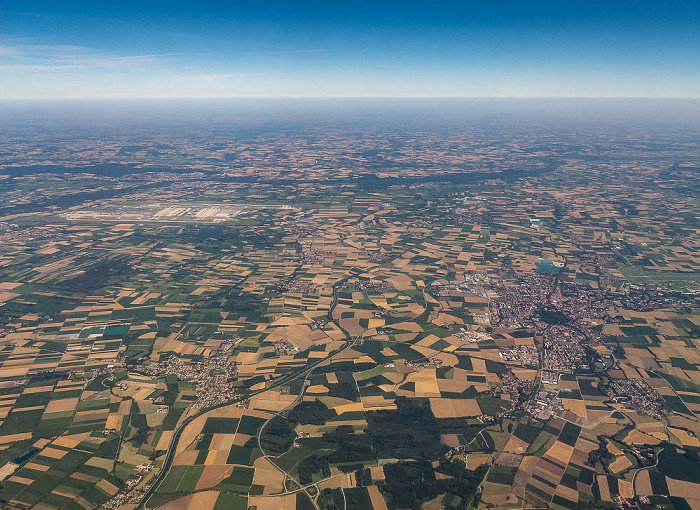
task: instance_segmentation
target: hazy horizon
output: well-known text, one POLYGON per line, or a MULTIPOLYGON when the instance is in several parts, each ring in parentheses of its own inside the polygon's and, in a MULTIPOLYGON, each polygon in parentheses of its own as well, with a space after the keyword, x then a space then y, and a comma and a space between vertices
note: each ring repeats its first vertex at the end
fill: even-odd
POLYGON ((453 98, 338 97, 293 98, 162 98, 155 100, 141 98, 119 99, 70 99, 0 100, 0 110, 6 117, 0 121, 13 119, 13 112, 21 120, 30 120, 34 114, 46 114, 86 119, 85 114, 123 117, 133 120, 146 116, 165 115, 162 120, 175 113, 184 117, 220 118, 234 114, 287 115, 298 115, 300 119, 327 114, 348 118, 385 112, 403 116, 425 116, 437 119, 467 119, 475 116, 487 121, 496 119, 500 116, 534 116, 610 120, 643 120, 666 119, 672 121, 700 122, 700 100, 689 98, 453 98))
POLYGON ((563 3, 550 0, 526 3, 503 0, 495 2, 370 2, 326 3, 313 0, 294 2, 274 1, 259 5, 253 2, 121 2, 117 4, 95 4, 78 0, 57 3, 43 0, 30 3, 7 0, 0 9, 0 96, 11 99, 217 97, 614 97, 700 98, 700 35, 700 4, 696 2, 605 2, 577 0, 563 3))

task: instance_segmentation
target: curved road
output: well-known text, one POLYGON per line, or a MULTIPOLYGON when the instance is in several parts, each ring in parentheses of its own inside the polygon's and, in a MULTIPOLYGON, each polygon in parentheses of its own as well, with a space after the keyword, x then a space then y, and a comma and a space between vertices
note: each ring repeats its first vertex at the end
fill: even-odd
MULTIPOLYGON (((262 389, 235 398, 228 402, 216 405, 199 411, 185 420, 176 428, 166 453, 162 468, 144 495, 136 509, 144 509, 148 500, 156 491, 167 475, 175 456, 177 444, 183 431, 194 419, 211 410, 237 403, 269 390, 286 384, 303 375, 305 382, 313 370, 324 363, 329 361, 357 343, 357 337, 353 338, 338 324, 339 329, 346 335, 346 343, 338 349, 332 352, 326 357, 294 373, 284 376, 262 389)), ((340 280, 333 285, 333 300, 328 312, 329 321, 334 322, 332 315, 338 300, 338 290, 352 275, 340 280)), ((308 487, 301 487, 296 492, 303 490, 313 503, 315 508, 318 508, 317 501, 308 494, 308 487)), ((263 450, 263 455, 279 470, 285 475, 285 481, 291 476, 270 460, 263 450)), ((280 411, 263 424, 258 433, 258 443, 260 447, 260 436, 264 428, 273 417, 278 415, 280 411)), ((302 398, 305 384, 302 384, 300 395, 293 403, 297 402, 302 398)))
POLYGON ((284 492, 279 495, 284 495, 304 491, 316 509, 318 510, 316 499, 320 493, 317 486, 316 498, 309 493, 309 488, 313 486, 318 482, 302 486, 297 483, 290 474, 272 460, 280 456, 271 456, 266 453, 261 444, 261 437, 264 429, 270 421, 298 403, 302 400, 307 381, 313 370, 319 366, 322 362, 329 361, 346 350, 354 346, 357 342, 357 338, 352 338, 346 342, 344 346, 333 354, 325 358, 318 363, 307 369, 302 383, 300 392, 296 399, 290 403, 283 409, 273 414, 259 429, 257 434, 258 446, 262 453, 264 458, 268 461, 283 474, 284 478, 284 484, 283 482, 284 492), (286 490, 288 480, 293 480, 299 487, 291 491, 286 490))
POLYGON ((306 378, 315 368, 328 361, 355 344, 356 339, 351 339, 346 341, 345 345, 333 352, 327 357, 319 360, 309 367, 305 367, 299 371, 282 377, 263 389, 257 390, 249 394, 237 397, 227 402, 201 410, 189 417, 177 427, 170 442, 162 468, 158 475, 150 487, 145 493, 143 499, 137 508, 145 508, 145 504, 147 500, 156 490, 167 474, 174 458, 177 444, 183 431, 194 419, 211 410, 234 404, 250 398, 256 395, 288 383, 302 375, 306 378))

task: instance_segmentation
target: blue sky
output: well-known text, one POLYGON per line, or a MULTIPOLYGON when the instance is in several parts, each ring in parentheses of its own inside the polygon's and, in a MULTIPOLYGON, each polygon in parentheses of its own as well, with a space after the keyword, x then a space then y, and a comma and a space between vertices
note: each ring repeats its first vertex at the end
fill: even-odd
POLYGON ((0 4, 0 97, 12 99, 55 98, 403 96, 476 97, 700 97, 700 0, 621 1, 461 1, 273 1, 122 1, 106 2, 4 0, 0 4))

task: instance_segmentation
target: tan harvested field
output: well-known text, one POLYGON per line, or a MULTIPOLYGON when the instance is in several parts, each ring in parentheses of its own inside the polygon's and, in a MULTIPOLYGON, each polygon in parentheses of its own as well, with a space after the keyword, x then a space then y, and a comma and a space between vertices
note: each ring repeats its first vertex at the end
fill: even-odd
POLYGON ((45 411, 46 414, 57 412, 72 411, 77 407, 79 399, 78 396, 74 398, 63 399, 57 400, 51 400, 47 405, 45 411))
POLYGON ((213 487, 229 476, 233 470, 233 466, 225 465, 206 465, 201 475, 194 490, 201 490, 213 487))
POLYGON ((10 477, 9 481, 25 485, 29 485, 33 483, 35 481, 32 479, 26 478, 18 476, 14 476, 10 477))
POLYGON ((12 367, 7 367, 3 366, 3 376, 9 378, 14 377, 18 377, 26 375, 30 368, 30 365, 24 365, 26 366, 12 367))
POLYGON ((235 440, 235 434, 231 433, 214 433, 208 448, 210 452, 214 450, 224 450, 228 451, 235 440))
POLYGON ((696 498, 700 499, 700 484, 684 481, 673 479, 666 477, 666 481, 670 495, 685 498, 696 498))
MULTIPOLYGON (((173 461, 173 466, 183 466, 194 465, 197 460, 199 452, 195 450, 188 450, 176 455, 173 461)), ((134 453, 132 456, 132 463, 138 460, 134 453)))
POLYGON ((458 418, 480 416, 482 412, 476 399, 456 399, 430 398, 430 406, 436 418, 458 418))
POLYGON ((3 436, 0 436, 0 444, 5 444, 24 440, 31 439, 33 433, 29 432, 30 433, 20 433, 7 435, 3 436))
POLYGON ((576 489, 571 488, 561 484, 555 489, 555 494, 564 498, 570 501, 577 502, 579 497, 578 492, 576 489))
POLYGON ((585 401, 577 399, 562 398, 562 404, 565 409, 569 410, 579 417, 585 419, 588 417, 586 407, 585 401))
POLYGON ((577 381, 575 380, 571 380, 573 381, 562 379, 560 377, 559 384, 560 389, 565 390, 579 390, 579 385, 577 381))
POLYGON ((352 318, 352 319, 349 318, 345 319, 339 319, 338 321, 341 327, 347 331, 350 335, 355 336, 360 335, 364 332, 364 328, 359 324, 359 319, 352 318))
POLYGON ((606 444, 606 447, 609 452, 615 456, 623 455, 623 451, 612 442, 608 441, 606 444))
POLYGON ((213 510, 217 500, 219 493, 215 491, 206 491, 190 495, 176 500, 159 507, 162 510, 213 510))
POLYGON ((108 417, 105 425, 105 429, 112 429, 117 430, 121 429, 121 427, 124 417, 113 413, 111 413, 108 417))
MULTIPOLYGON (((249 440, 252 436, 244 434, 238 433, 233 436, 233 439, 232 444, 240 446, 244 446, 249 440)), ((228 447, 224 447, 223 450, 227 452, 230 450, 230 444, 228 447)))
POLYGON ((385 476, 384 471, 382 466, 374 466, 370 468, 371 476, 373 481, 381 481, 385 480, 385 476))
POLYGON ((489 463, 493 457, 489 454, 481 454, 475 453, 477 454, 469 454, 467 457, 467 468, 472 470, 478 467, 483 464, 489 463))
POLYGON ((15 470, 19 467, 19 465, 11 462, 7 462, 4 466, 0 467, 0 481, 2 481, 6 478, 13 474, 15 470))
POLYGON ((315 385, 313 386, 309 386, 306 391, 307 394, 319 395, 323 395, 328 393, 329 391, 328 387, 327 387, 323 385, 315 385))
POLYGON ((355 412, 364 410, 363 404, 361 402, 357 402, 347 403, 350 401, 344 400, 340 400, 342 403, 335 405, 329 400, 321 398, 323 399, 319 399, 329 407, 335 410, 338 415, 349 412, 355 412))
POLYGON ((643 433, 636 429, 632 429, 625 438, 624 442, 628 444, 635 444, 639 445, 644 444, 655 445, 660 443, 661 441, 659 438, 643 433))
POLYGON ((343 488, 353 488, 357 486, 356 482, 356 478, 350 473, 335 473, 333 468, 332 470, 331 470, 332 474, 337 475, 340 480, 341 486, 343 488))
POLYGON ((472 364, 472 368, 473 372, 483 374, 487 373, 486 364, 485 360, 480 358, 471 358, 472 364))
POLYGON ((48 447, 41 451, 41 455, 50 458, 59 459, 65 456, 68 452, 64 450, 56 448, 48 447))
POLYGON ((273 494, 279 492, 283 489, 284 475, 269 461, 262 457, 255 460, 254 464, 255 470, 253 481, 253 484, 264 486, 263 494, 273 494))
POLYGON ((668 431, 676 437, 680 441, 683 446, 700 447, 700 442, 697 437, 690 434, 685 430, 671 427, 668 427, 668 431))
POLYGON ((504 451, 510 453, 521 454, 525 453, 530 445, 529 444, 513 435, 505 446, 504 451))
POLYGON ((618 479, 618 486, 620 495, 625 498, 630 498, 634 497, 634 490, 631 482, 623 479, 618 479))
POLYGON ((460 443, 459 444, 459 439, 457 434, 445 434, 441 435, 441 442, 446 445, 452 448, 458 447, 460 443))
POLYGON ((508 503, 514 502, 515 498, 510 496, 511 489, 510 485, 498 484, 491 482, 484 482, 483 487, 484 490, 481 499, 488 504, 495 505, 497 509, 502 507, 508 503))
MULTIPOLYGON (((39 464, 34 462, 29 463, 24 466, 30 469, 35 470, 41 472, 46 471, 51 467, 43 464, 39 464)), ((6 466, 9 465, 8 463, 6 466)))
POLYGON ((518 379, 528 381, 534 381, 537 375, 537 370, 521 368, 512 368, 512 372, 518 379))
POLYGON ((638 472, 635 478, 634 483, 634 489, 636 495, 653 495, 653 490, 651 484, 649 473, 649 470, 645 469, 638 472))
POLYGON ((296 495, 288 495, 286 496, 253 496, 249 497, 249 506, 253 506, 258 510, 296 510, 296 495))
POLYGON ((30 387, 26 388, 23 390, 23 394, 30 394, 41 393, 52 392, 53 388, 52 384, 47 386, 42 386, 30 387))
POLYGON ((205 465, 225 465, 228 461, 229 450, 213 450, 208 453, 207 458, 205 461, 205 465))
POLYGON ((258 395, 257 395, 250 399, 250 409, 275 412, 280 411, 288 407, 296 400, 297 396, 295 395, 283 395, 278 392, 271 391, 267 391, 258 395))
POLYGON ((600 495, 602 501, 611 501, 611 496, 607 479, 606 475, 597 475, 596 480, 598 484, 600 495))
POLYGON ((437 381, 438 387, 441 392, 448 392, 461 393, 474 384, 465 380, 438 379, 437 381))
POLYGON ((572 446, 566 444, 559 441, 556 441, 554 445, 545 453, 544 457, 554 460, 559 464, 566 466, 570 459, 574 449, 572 446))
POLYGON ((439 397, 441 393, 439 384, 436 378, 432 380, 423 380, 415 381, 415 393, 416 397, 439 397))
POLYGON ((20 296, 20 294, 9 292, 0 292, 0 302, 6 302, 14 299, 19 296, 20 296))
POLYGON ((168 431, 164 431, 157 443, 156 448, 159 449, 163 450, 167 449, 170 442, 174 433, 174 431, 170 430, 168 431))
POLYGON ((387 505, 377 486, 376 485, 372 485, 367 488, 369 496, 373 506, 373 510, 388 510, 387 505))
POLYGON ((624 455, 621 455, 616 458, 609 466, 610 471, 614 474, 617 474, 623 471, 633 465, 632 461, 624 455))

